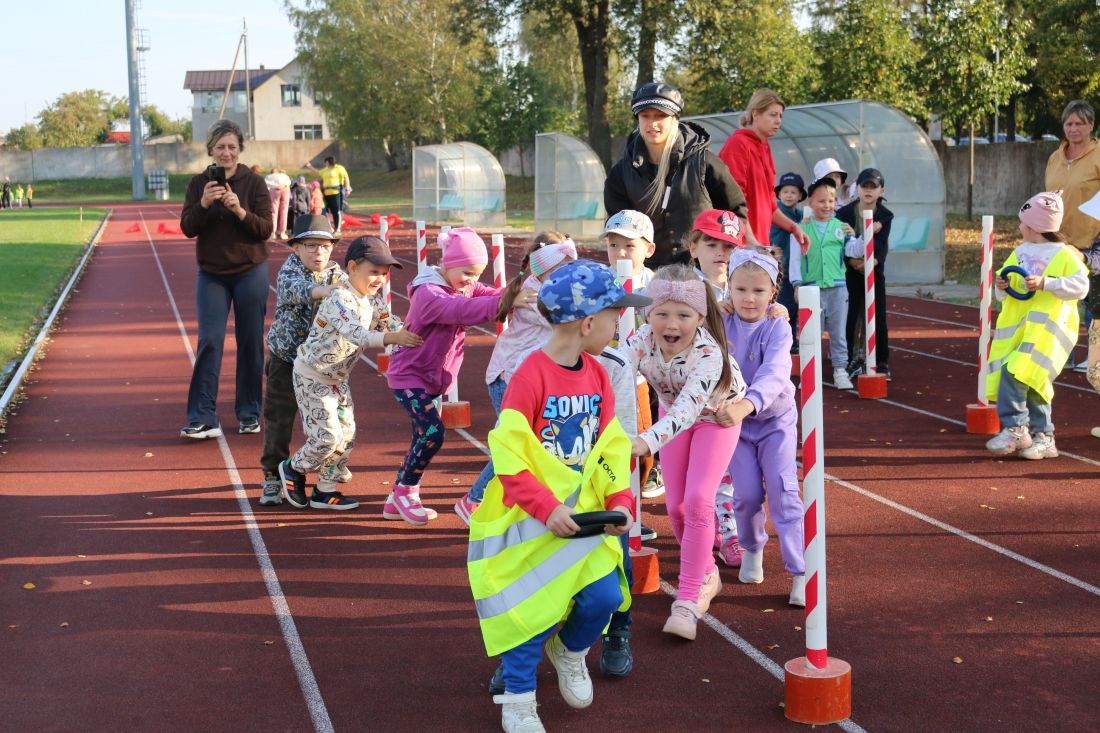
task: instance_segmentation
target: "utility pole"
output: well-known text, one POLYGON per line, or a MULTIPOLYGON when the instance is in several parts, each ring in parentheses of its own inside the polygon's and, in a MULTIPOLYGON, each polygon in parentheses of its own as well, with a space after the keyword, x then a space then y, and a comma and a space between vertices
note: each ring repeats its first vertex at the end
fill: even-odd
POLYGON ((125 0, 128 72, 130 108, 130 119, 131 139, 130 144, 132 168, 132 199, 138 202, 145 199, 142 122, 138 60, 138 48, 134 0, 125 0))
POLYGON ((243 34, 245 75, 246 97, 246 111, 248 127, 247 137, 248 141, 254 139, 253 130, 251 97, 250 74, 248 60, 247 33, 247 20, 243 18, 243 34))

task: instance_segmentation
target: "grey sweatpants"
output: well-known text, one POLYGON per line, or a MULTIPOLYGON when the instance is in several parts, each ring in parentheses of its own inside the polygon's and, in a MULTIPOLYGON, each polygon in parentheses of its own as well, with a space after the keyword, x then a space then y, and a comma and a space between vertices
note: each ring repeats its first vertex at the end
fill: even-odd
POLYGON ((833 370, 846 369, 848 365, 846 335, 846 328, 848 308, 848 289, 844 286, 820 289, 820 300, 822 312, 822 321, 823 331, 828 333, 830 340, 830 354, 833 370))

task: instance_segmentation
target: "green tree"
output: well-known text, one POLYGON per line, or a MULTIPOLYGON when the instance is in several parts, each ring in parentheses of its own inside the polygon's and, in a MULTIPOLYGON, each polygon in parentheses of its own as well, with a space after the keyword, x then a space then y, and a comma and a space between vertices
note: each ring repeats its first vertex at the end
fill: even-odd
POLYGON ((18 150, 30 150, 43 147, 43 138, 37 126, 33 123, 28 122, 17 128, 12 128, 5 137, 10 148, 18 150))
MULTIPOLYGON (((502 68, 497 68, 488 74, 481 95, 479 124, 470 137, 499 155, 504 151, 519 146, 521 151, 534 142, 537 133, 544 130, 550 118, 549 99, 543 78, 528 64, 521 62, 502 68)), ((523 192, 526 192, 526 172, 523 168, 524 161, 522 153, 520 159, 523 192)))
POLYGON ((193 138, 192 131, 192 119, 186 115, 176 119, 171 119, 168 114, 153 105, 146 105, 142 109, 145 136, 152 136, 177 133, 182 134, 184 142, 191 142, 193 138))
POLYGON ((98 89, 63 94, 54 102, 41 111, 37 117, 44 147, 87 147, 102 143, 110 132, 111 122, 128 116, 128 106, 125 100, 115 98, 98 89))
POLYGON ((613 7, 618 22, 615 31, 616 45, 622 52, 622 56, 635 60, 637 72, 630 91, 657 79, 656 48, 659 41, 673 45, 683 23, 685 0, 616 0, 613 7))

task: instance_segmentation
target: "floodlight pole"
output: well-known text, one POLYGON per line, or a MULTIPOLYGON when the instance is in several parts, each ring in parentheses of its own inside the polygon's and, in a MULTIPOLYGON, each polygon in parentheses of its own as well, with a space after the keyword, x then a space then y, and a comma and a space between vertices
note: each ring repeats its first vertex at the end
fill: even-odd
POLYGON ((243 18, 243 33, 242 35, 244 47, 245 84, 246 90, 246 112, 248 127, 247 139, 250 140, 254 139, 253 131, 250 78, 248 59, 247 32, 247 21, 243 18))
POLYGON ((130 145, 132 169, 132 200, 141 201, 145 198, 142 122, 138 62, 137 37, 134 0, 125 0, 129 94, 130 104, 130 122, 131 136, 130 145))

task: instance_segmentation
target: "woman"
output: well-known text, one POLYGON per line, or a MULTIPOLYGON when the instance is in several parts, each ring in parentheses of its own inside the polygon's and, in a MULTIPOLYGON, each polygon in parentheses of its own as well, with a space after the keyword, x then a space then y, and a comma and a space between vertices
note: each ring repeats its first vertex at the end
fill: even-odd
POLYGON ((196 291, 199 339, 187 403, 189 425, 181 431, 181 436, 198 440, 222 435, 216 408, 220 373, 228 315, 231 304, 234 312, 237 347, 235 410, 241 433, 258 433, 262 399, 264 346, 264 320, 269 289, 267 240, 273 230, 271 200, 264 179, 237 161, 244 148, 244 136, 238 124, 220 119, 209 128, 206 141, 208 154, 225 170, 225 187, 205 172, 192 178, 188 185, 180 225, 185 236, 195 238, 199 268, 196 291))
MULTIPOLYGON (((1074 100, 1065 107, 1062 118, 1065 140, 1049 158, 1045 176, 1045 189, 1049 191, 1061 191, 1064 205, 1064 216, 1061 231, 1072 245, 1084 252, 1100 244, 1100 222, 1079 210, 1079 206, 1087 202, 1100 191, 1100 142, 1091 136, 1095 125, 1095 110, 1086 100, 1074 100)), ((1093 315, 1085 301, 1085 327, 1090 327, 1093 315)), ((1087 359, 1075 365, 1075 371, 1087 372, 1088 363, 1087 359)), ((1100 279, 1092 277, 1090 285, 1094 287, 1100 286, 1100 279)))
POLYGON ((273 228, 271 239, 277 238, 287 240, 288 211, 290 202, 291 179, 281 169, 272 169, 270 174, 265 177, 265 183, 268 189, 271 200, 273 228))
POLYGON ((339 234, 341 230, 343 206, 345 199, 352 191, 349 175, 343 166, 337 164, 333 156, 326 156, 325 161, 325 167, 319 171, 307 162, 305 167, 322 177, 322 192, 327 210, 332 217, 334 233, 339 234))
MULTIPOLYGON (((696 217, 705 210, 714 208, 733 212, 744 221, 747 215, 745 197, 725 164, 709 150, 710 134, 694 122, 679 121, 683 106, 681 94, 668 84, 652 83, 638 87, 630 102, 638 125, 627 139, 622 159, 613 167, 605 182, 604 197, 608 217, 628 208, 646 213, 653 222, 655 251, 645 264, 651 268, 688 260, 687 242, 696 217)), ((748 231, 749 243, 757 244, 750 227, 748 231)))

